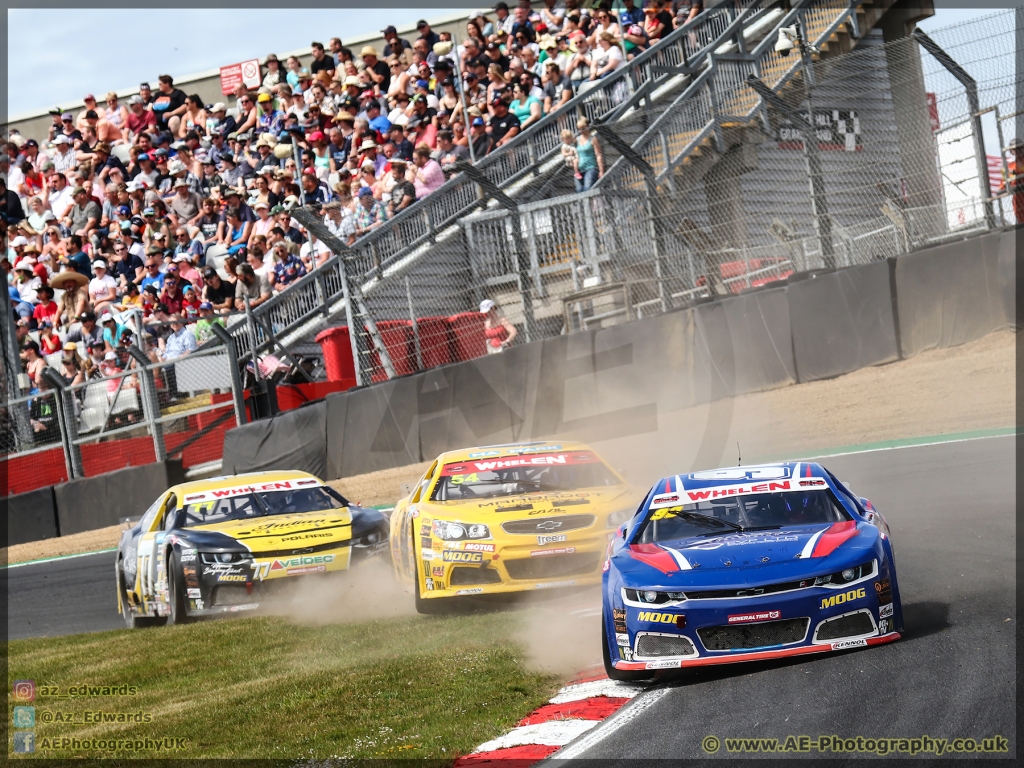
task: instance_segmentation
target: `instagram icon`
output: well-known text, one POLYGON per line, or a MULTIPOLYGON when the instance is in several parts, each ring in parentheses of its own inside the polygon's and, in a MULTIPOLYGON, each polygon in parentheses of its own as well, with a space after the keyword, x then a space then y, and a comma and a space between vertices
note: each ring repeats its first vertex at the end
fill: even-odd
POLYGON ((16 680, 13 685, 13 697, 15 701, 26 702, 30 702, 34 701, 35 695, 35 684, 33 680, 16 680))

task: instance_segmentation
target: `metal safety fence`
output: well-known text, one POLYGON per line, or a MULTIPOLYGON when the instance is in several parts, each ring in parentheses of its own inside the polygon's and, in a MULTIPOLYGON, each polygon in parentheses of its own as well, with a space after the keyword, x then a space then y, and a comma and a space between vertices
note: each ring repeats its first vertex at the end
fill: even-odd
MULTIPOLYGON (((836 268, 894 256, 969 231, 1014 223, 1010 202, 1005 130, 1021 85, 1012 68, 1014 12, 1002 12, 931 39, 913 35, 887 44, 859 5, 835 1, 747 7, 729 12, 714 41, 686 60, 691 66, 650 65, 680 78, 666 99, 628 101, 639 92, 654 93, 656 76, 595 121, 606 172, 589 193, 571 194, 571 171, 559 161, 546 170, 537 162, 530 173, 547 174, 540 199, 512 198, 481 163, 458 174, 447 187, 463 189, 463 202, 418 222, 399 216, 350 249, 333 240, 334 259, 230 328, 241 357, 317 354, 316 333, 342 323, 357 330, 345 341, 355 362, 346 373, 362 384, 487 351, 471 337, 483 335, 481 320, 470 318, 481 299, 494 299, 517 329, 516 343, 578 328, 580 312, 565 309, 579 293, 605 295, 602 286, 628 285, 630 308, 603 323, 665 311, 702 296, 739 292, 813 269, 836 268), (977 120, 977 113, 990 114, 999 130, 998 148, 977 120), (780 28, 795 42, 791 51, 776 50, 780 28), (948 39, 961 60, 941 54, 948 39), (987 184, 981 169, 987 163, 994 169, 987 184)), ((317 218, 303 211, 295 217, 314 226, 317 218)), ((324 376, 326 366, 312 370, 312 378, 324 376)))

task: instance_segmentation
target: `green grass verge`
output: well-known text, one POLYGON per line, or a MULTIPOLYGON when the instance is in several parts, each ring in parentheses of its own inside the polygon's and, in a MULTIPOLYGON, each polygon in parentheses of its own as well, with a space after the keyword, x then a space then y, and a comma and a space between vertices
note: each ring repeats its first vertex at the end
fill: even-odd
MULTIPOLYGON (((8 692, 15 680, 34 680, 38 691, 45 685, 59 687, 62 695, 78 685, 137 686, 137 695, 63 698, 41 695, 36 697, 36 757, 157 757, 152 753, 123 750, 99 753, 73 749, 42 751, 43 739, 55 737, 137 739, 185 738, 184 751, 159 756, 182 758, 428 758, 449 760, 502 733, 550 697, 561 681, 530 670, 520 647, 510 640, 516 625, 515 613, 491 613, 451 617, 417 617, 325 626, 300 626, 274 617, 211 621, 185 626, 9 642, 8 692), (151 722, 86 724, 45 721, 46 713, 69 712, 77 723, 93 711, 151 714, 151 722)), ((11 735, 7 753, 15 758, 11 735)), ((9 692, 9 709, 18 703, 9 692)))

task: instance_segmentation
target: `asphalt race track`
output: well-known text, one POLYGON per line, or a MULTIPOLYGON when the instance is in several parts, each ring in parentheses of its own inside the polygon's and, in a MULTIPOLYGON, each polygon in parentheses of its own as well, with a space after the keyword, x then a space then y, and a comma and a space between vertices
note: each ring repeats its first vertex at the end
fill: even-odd
MULTIPOLYGON (((869 497, 891 525, 907 631, 901 641, 876 648, 774 662, 680 671, 634 701, 634 706, 648 696, 656 699, 639 715, 618 727, 614 719, 564 750, 570 757, 638 760, 708 757, 701 744, 708 735, 719 738, 717 757, 741 757, 726 750, 725 738, 778 738, 783 743, 787 736, 916 737, 980 738, 1001 735, 1009 738, 1009 757, 1015 754, 1015 458, 1013 436, 821 459, 860 495, 869 497)), ((810 754, 786 757, 855 758, 857 754, 810 754)))
MULTIPOLYGON (((904 640, 878 648, 767 663, 727 666, 675 673, 635 700, 622 714, 651 697, 642 717, 613 719, 565 749, 574 757, 628 759, 707 757, 701 741, 712 735, 722 741, 717 757, 728 757, 724 739, 833 735, 847 737, 1008 737, 1011 756, 1015 749, 1014 673, 1015 669, 1015 439, 1010 436, 841 456, 821 460, 860 494, 872 499, 892 528, 907 629, 904 640)), ((116 611, 112 552, 9 569, 9 639, 87 632, 124 626, 116 611)))

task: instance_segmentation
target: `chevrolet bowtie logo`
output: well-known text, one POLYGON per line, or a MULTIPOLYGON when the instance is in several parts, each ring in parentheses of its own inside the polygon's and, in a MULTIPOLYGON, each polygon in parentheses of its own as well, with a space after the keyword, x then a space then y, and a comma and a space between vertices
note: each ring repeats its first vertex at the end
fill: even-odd
POLYGON ((537 530, 552 530, 562 527, 562 521, 554 521, 550 520, 548 521, 541 522, 536 525, 537 530))

